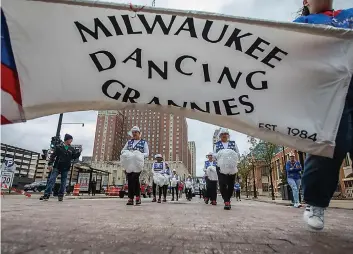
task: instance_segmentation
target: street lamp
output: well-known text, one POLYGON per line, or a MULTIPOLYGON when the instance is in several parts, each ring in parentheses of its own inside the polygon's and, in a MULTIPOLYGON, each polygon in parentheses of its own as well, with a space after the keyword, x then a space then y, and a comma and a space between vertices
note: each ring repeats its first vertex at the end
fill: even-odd
POLYGON ((84 123, 62 123, 62 125, 66 124, 67 125, 71 124, 69 125, 73 124, 71 125, 78 124, 82 125, 82 127, 84 127, 84 123))

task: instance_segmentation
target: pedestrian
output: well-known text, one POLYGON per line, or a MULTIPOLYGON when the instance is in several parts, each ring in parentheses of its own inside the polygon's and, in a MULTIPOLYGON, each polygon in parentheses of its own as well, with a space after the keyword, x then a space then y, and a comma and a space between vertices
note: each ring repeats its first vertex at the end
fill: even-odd
POLYGON ((217 184, 218 178, 217 173, 215 174, 211 172, 210 171, 209 167, 213 167, 216 168, 217 164, 213 157, 213 152, 212 154, 211 152, 206 155, 207 159, 204 164, 204 170, 206 178, 206 192, 205 203, 208 204, 210 199, 212 205, 216 205, 217 203, 217 184), (214 180, 211 180, 209 175, 207 174, 212 174, 211 178, 214 180))
POLYGON ((173 169, 173 172, 171 176, 171 180, 172 194, 172 200, 170 201, 174 201, 175 199, 174 193, 176 193, 176 201, 178 201, 178 197, 179 181, 179 177, 176 171, 176 169, 173 169))
MULTIPOLYGON (((160 154, 156 154, 155 156, 155 160, 156 160, 152 165, 152 173, 153 175, 158 174, 162 174, 163 172, 166 168, 166 164, 163 160, 163 156, 160 154)), ((157 182, 156 184, 154 180, 153 183, 152 187, 153 197, 152 202, 156 202, 156 196, 157 182)), ((158 203, 161 203, 161 199, 160 201, 162 189, 163 188, 159 187, 159 197, 158 203)))
POLYGON ((295 156, 292 152, 289 157, 290 157, 290 160, 286 162, 287 181, 292 190, 292 192, 294 203, 294 207, 298 208, 302 206, 301 205, 299 201, 299 192, 301 184, 301 174, 302 168, 300 162, 295 160, 295 156))
POLYGON ((201 178, 200 182, 199 180, 199 193, 200 199, 203 198, 204 198, 204 191, 206 184, 204 180, 204 178, 201 178))
MULTIPOLYGON (((336 145, 333 158, 329 158, 313 155, 308 155, 304 165, 304 172, 302 178, 302 183, 304 195, 304 199, 307 205, 304 215, 304 220, 310 228, 321 231, 324 227, 324 211, 329 205, 331 199, 337 187, 339 176, 340 168, 348 152, 351 152, 350 156, 353 161, 353 128, 352 124, 353 114, 353 80, 351 78, 346 99, 335 142, 336 145)), ((293 22, 301 23, 305 23, 321 25, 326 25, 340 28, 353 29, 353 8, 342 10, 333 11, 333 0, 303 0, 303 8, 302 15, 293 22)), ((348 70, 341 70, 347 72, 347 76, 352 74, 348 70)))
POLYGON ((169 184, 171 174, 170 169, 168 165, 169 164, 166 164, 166 168, 160 173, 166 178, 165 184, 164 185, 159 187, 159 196, 158 203, 161 203, 161 196, 163 193, 163 202, 167 202, 166 195, 167 197, 167 192, 169 184))
POLYGON ((178 185, 179 197, 180 198, 182 198, 182 194, 184 189, 184 184, 181 180, 178 185))
POLYGON ((95 178, 94 177, 91 183, 91 188, 92 196, 95 196, 96 192, 96 185, 97 183, 95 178))
MULTIPOLYGON (((147 141, 141 138, 141 132, 139 127, 138 126, 134 126, 129 133, 132 137, 131 139, 127 141, 127 142, 121 152, 126 151, 140 151, 144 156, 146 159, 149 155, 149 150, 147 141)), ((136 197, 136 205, 140 205, 141 204, 140 189, 140 181, 139 176, 140 178, 141 171, 139 172, 134 172, 126 173, 128 186, 128 200, 127 205, 134 205, 134 197, 136 197)))
POLYGON ((241 201, 241 187, 238 181, 236 181, 236 183, 234 185, 234 190, 235 196, 237 201, 241 201))
MULTIPOLYGON (((220 187, 221 194, 224 201, 224 209, 226 210, 230 210, 231 208, 231 198, 233 195, 235 179, 236 174, 224 174, 220 172, 220 168, 217 166, 218 179, 220 187)), ((221 129, 219 134, 220 140, 221 141, 216 142, 214 148, 214 153, 217 157, 217 153, 223 149, 230 149, 234 151, 239 155, 239 151, 235 141, 230 141, 229 138, 229 133, 228 129, 222 128, 221 129)))
POLYGON ((71 146, 72 140, 73 142, 73 137, 69 134, 65 134, 64 141, 59 144, 55 146, 48 163, 48 170, 51 171, 49 180, 46 187, 44 194, 40 199, 45 201, 49 200, 51 193, 56 181, 57 176, 61 173, 61 181, 60 188, 58 194, 58 201, 63 201, 64 193, 66 189, 66 184, 68 173, 70 169, 72 161, 79 158, 81 154, 81 150, 77 150, 71 146))
POLYGON ((193 179, 192 179, 190 174, 189 174, 185 181, 185 189, 186 199, 189 201, 191 201, 192 197, 192 191, 193 183, 193 179))

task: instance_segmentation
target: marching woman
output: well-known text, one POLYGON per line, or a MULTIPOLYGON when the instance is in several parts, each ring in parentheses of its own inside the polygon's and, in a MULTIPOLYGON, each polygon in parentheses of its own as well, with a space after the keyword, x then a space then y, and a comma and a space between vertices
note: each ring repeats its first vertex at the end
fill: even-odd
MULTIPOLYGON (((156 156, 155 154, 156 163, 155 161, 152 165, 152 173, 155 174, 163 174, 163 173, 166 168, 166 164, 163 160, 163 158, 161 154, 157 154, 156 156)), ((152 185, 153 193, 153 198, 152 202, 156 202, 156 191, 157 185, 153 180, 153 187, 152 185)), ((160 186, 159 188, 159 194, 161 198, 161 196, 162 189, 160 186)), ((160 199, 159 202, 160 204, 160 199)))
POLYGON ((217 205, 217 189, 218 177, 217 172, 212 169, 209 168, 212 167, 212 166, 216 168, 217 167, 217 163, 213 159, 213 153, 208 153, 207 156, 208 160, 206 161, 205 162, 204 169, 205 173, 207 176, 207 198, 205 198, 205 202, 207 205, 210 199, 212 205, 217 205))
POLYGON ((162 174, 166 179, 165 184, 161 187, 159 187, 159 196, 158 203, 161 203, 161 196, 163 192, 163 202, 167 202, 166 198, 171 174, 170 169, 167 163, 165 163, 165 168, 162 172, 162 174))
MULTIPOLYGON (((149 156, 149 150, 148 145, 146 140, 141 139, 141 133, 139 127, 135 126, 134 126, 131 130, 129 134, 132 136, 132 139, 128 140, 124 147, 121 151, 133 151, 137 150, 143 154, 145 158, 149 156)), ((141 203, 140 192, 140 184, 139 179, 141 172, 142 171, 138 172, 134 172, 126 173, 128 185, 128 200, 127 205, 133 205, 134 203, 134 198, 136 195, 136 205, 140 205, 141 203)))
POLYGON ((179 177, 175 169, 173 169, 173 172, 171 178, 172 195, 172 200, 170 201, 174 201, 175 200, 174 197, 174 193, 176 193, 176 201, 178 201, 178 195, 179 181, 179 177))
MULTIPOLYGON (((232 195, 233 195, 235 179, 236 174, 224 174, 220 172, 220 168, 221 167, 217 166, 218 180, 219 180, 220 190, 222 197, 224 201, 224 209, 226 210, 230 210, 231 208, 231 203, 230 205, 232 195)), ((216 155, 216 157, 218 157, 217 153, 222 150, 225 149, 230 149, 236 152, 239 157, 239 151, 235 141, 230 141, 229 138, 229 133, 228 129, 222 128, 221 129, 219 135, 221 140, 215 143, 214 152, 216 155)))
POLYGON ((185 181, 185 189, 186 199, 189 201, 191 201, 192 197, 192 193, 193 181, 191 177, 191 174, 189 174, 185 181))
MULTIPOLYGON (((335 192, 339 178, 341 166, 348 152, 350 152, 350 157, 353 161, 353 129, 352 125, 353 113, 353 79, 351 78, 349 85, 348 92, 345 100, 345 104, 335 140, 336 145, 333 158, 324 157, 313 155, 308 155, 305 162, 302 180, 304 199, 307 205, 304 214, 304 220, 311 229, 320 230, 324 229, 324 213, 329 204, 332 197, 335 192)), ((341 10, 333 10, 333 0, 303 0, 303 10, 302 15, 293 22, 302 23, 306 23, 314 25, 323 25, 349 29, 353 29, 353 8, 341 10)), ((347 77, 351 76, 352 72, 346 69, 342 68, 342 72, 344 72, 347 77)), ((344 51, 338 45, 336 48, 332 48, 334 54, 339 51, 344 51)), ((310 53, 310 49, 304 45, 300 45, 304 48, 310 53)), ((332 63, 332 68, 335 68, 334 63, 332 63)), ((330 28, 324 28, 329 30, 330 28)))

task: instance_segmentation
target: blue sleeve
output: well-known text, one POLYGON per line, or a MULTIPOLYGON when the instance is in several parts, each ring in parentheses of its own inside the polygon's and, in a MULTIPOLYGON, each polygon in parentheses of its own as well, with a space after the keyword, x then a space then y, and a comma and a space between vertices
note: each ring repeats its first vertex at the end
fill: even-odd
POLYGON ((289 172, 290 170, 290 163, 288 161, 286 164, 286 171, 289 172))
POLYGON ((298 162, 296 163, 297 169, 296 167, 295 171, 298 172, 302 171, 302 168, 300 162, 298 162))
POLYGON ((292 22, 296 23, 308 23, 308 18, 304 16, 300 16, 302 17, 299 17, 292 22))

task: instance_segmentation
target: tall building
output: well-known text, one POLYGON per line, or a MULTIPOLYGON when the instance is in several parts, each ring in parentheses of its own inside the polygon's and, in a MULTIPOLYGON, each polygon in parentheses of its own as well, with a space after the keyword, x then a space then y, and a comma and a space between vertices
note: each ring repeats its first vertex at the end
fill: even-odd
POLYGON ((219 137, 220 127, 218 130, 217 128, 214 132, 212 142, 212 148, 214 151, 214 145, 218 140, 219 142, 219 137))
POLYGON ((125 140, 124 127, 124 122, 125 118, 124 116, 124 112, 113 110, 109 110, 107 111, 99 111, 98 113, 94 145, 93 154, 93 161, 109 161, 118 160, 122 148, 122 144, 125 140))
POLYGON ((188 164, 188 148, 187 144, 188 138, 188 128, 186 118, 169 114, 162 113, 149 110, 140 111, 135 109, 125 110, 126 124, 128 130, 134 126, 138 126, 140 128, 143 140, 144 139, 148 141, 150 153, 149 159, 153 160, 155 154, 161 154, 166 161, 182 161, 186 167, 188 164))
POLYGON ((130 109, 122 111, 102 111, 98 113, 97 124, 93 155, 93 161, 108 161, 119 160, 119 156, 122 148, 128 139, 127 133, 133 126, 137 126, 141 129, 142 138, 148 142, 150 155, 148 160, 154 160, 154 155, 161 153, 166 161, 182 162, 189 170, 188 147, 188 128, 186 118, 158 112, 150 110, 142 110, 130 109))
POLYGON ((188 143, 188 147, 190 151, 190 155, 191 159, 190 164, 190 171, 192 176, 195 177, 196 175, 196 146, 194 141, 189 141, 188 143))

